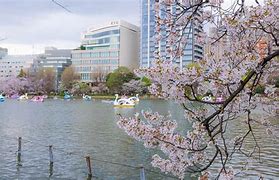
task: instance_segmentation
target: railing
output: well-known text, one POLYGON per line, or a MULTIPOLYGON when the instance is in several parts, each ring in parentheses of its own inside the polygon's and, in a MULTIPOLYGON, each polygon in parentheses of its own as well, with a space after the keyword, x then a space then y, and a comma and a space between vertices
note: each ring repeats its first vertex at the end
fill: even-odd
POLYGON ((32 143, 32 144, 41 146, 45 148, 48 148, 49 156, 49 176, 50 178, 53 174, 54 168, 53 164, 55 163, 54 161, 53 154, 54 154, 56 150, 66 155, 75 155, 81 158, 85 159, 87 170, 87 180, 91 180, 94 176, 95 177, 92 171, 94 167, 92 161, 95 162, 95 161, 99 162, 121 166, 137 170, 139 171, 140 179, 141 180, 146 180, 146 172, 157 174, 164 177, 172 179, 179 179, 175 177, 170 175, 164 175, 160 172, 155 171, 145 168, 144 165, 140 164, 137 166, 116 162, 95 158, 95 156, 89 155, 84 156, 77 153, 71 152, 69 152, 63 149, 56 147, 52 145, 47 145, 29 140, 21 137, 17 137, 11 138, 13 137, 8 137, 8 138, 19 141, 18 142, 18 148, 16 152, 17 156, 17 164, 18 168, 22 167, 23 166, 22 161, 22 152, 23 154, 22 147, 23 147, 25 142, 32 143))

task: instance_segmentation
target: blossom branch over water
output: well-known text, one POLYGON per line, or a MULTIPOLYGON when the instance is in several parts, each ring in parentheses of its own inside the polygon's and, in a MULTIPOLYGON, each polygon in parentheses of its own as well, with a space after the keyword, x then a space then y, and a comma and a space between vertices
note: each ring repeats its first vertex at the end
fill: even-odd
MULTIPOLYGON (((278 89, 269 84, 265 91, 266 96, 262 99, 255 94, 255 88, 260 84, 266 84, 271 72, 278 70, 278 60, 279 52, 278 48, 279 24, 278 18, 279 4, 278 0, 268 0, 262 5, 258 3, 253 7, 244 6, 244 1, 237 1, 231 8, 223 9, 221 0, 178 1, 172 0, 156 1, 155 7, 156 13, 156 32, 155 39, 158 45, 162 39, 166 39, 167 54, 173 57, 170 61, 163 57, 157 49, 154 54, 158 61, 150 68, 137 70, 138 75, 149 77, 153 83, 149 89, 152 94, 164 99, 173 100, 181 104, 185 110, 185 118, 192 123, 192 129, 185 134, 177 132, 178 123, 169 116, 163 116, 158 113, 149 111, 143 113, 143 119, 138 114, 129 118, 121 117, 117 124, 130 136, 144 143, 147 148, 158 148, 165 154, 165 158, 156 154, 153 158, 152 165, 167 173, 171 173, 183 179, 186 172, 202 172, 201 179, 209 177, 210 166, 217 162, 221 164, 218 174, 211 175, 218 179, 232 179, 238 173, 229 165, 230 160, 240 152, 248 158, 260 153, 260 146, 254 134, 254 128, 259 125, 266 129, 266 133, 277 136, 278 129, 269 122, 269 118, 275 116, 279 109, 278 96, 278 89), (211 47, 202 60, 195 61, 195 66, 181 69, 174 64, 173 60, 183 55, 184 49, 188 41, 186 27, 197 24, 199 12, 201 13, 203 23, 214 25, 218 32, 212 37, 207 38, 211 47), (236 137, 227 137, 227 132, 233 121, 245 124, 242 128, 247 129, 244 134, 240 134, 236 137), (250 135, 254 141, 254 146, 252 150, 244 148, 245 140, 250 135), (256 118, 252 115, 256 109, 263 109, 266 113, 265 118, 256 118), (217 56, 218 48, 225 40, 229 41, 223 48, 222 53, 217 56), (174 13, 167 11, 173 7, 179 7, 180 11, 174 13), (259 43, 264 40, 265 44, 264 48, 258 48, 259 43), (207 99, 202 98, 209 94, 211 98, 207 99), (167 27, 166 34, 163 27, 167 27), (161 12, 165 12, 163 17, 161 12)), ((201 44, 205 44, 206 38, 205 33, 199 32, 194 39, 201 44)))

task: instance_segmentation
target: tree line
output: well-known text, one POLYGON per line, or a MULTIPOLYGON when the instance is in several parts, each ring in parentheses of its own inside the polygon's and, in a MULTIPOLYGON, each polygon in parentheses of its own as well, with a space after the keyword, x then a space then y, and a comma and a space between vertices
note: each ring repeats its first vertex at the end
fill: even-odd
POLYGON ((70 67, 65 68, 61 75, 61 78, 58 78, 54 68, 41 68, 35 72, 25 71, 21 69, 17 77, 10 77, 0 81, 0 93, 8 95, 29 93, 34 94, 59 94, 63 95, 64 92, 67 91, 74 95, 89 94, 98 94, 107 95, 116 93, 131 94, 144 94, 148 93, 148 86, 151 85, 150 80, 145 77, 138 77, 131 71, 125 67, 120 67, 112 72, 107 74, 100 72, 92 73, 92 82, 88 83, 80 81, 80 75, 75 72, 74 68, 70 66, 70 67))

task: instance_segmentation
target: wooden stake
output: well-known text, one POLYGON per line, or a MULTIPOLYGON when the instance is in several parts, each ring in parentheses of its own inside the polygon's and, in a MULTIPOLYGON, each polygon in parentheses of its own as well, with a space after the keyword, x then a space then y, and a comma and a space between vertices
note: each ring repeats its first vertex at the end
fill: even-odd
POLYGON ((90 156, 86 156, 86 158, 85 156, 88 170, 88 178, 91 178, 92 176, 92 170, 91 165, 90 156))
POLYGON ((140 180, 145 180, 145 172, 144 167, 142 164, 140 167, 140 180))
POLYGON ((53 164, 53 156, 52 145, 49 145, 49 156, 50 164, 53 164))
POLYGON ((18 140, 18 145, 17 158, 17 162, 20 167, 21 165, 21 157, 22 143, 22 137, 19 137, 18 140))
POLYGON ((54 160, 53 162, 53 156, 52 145, 49 145, 49 159, 50 163, 49 164, 49 176, 50 178, 53 174, 53 164, 54 160))

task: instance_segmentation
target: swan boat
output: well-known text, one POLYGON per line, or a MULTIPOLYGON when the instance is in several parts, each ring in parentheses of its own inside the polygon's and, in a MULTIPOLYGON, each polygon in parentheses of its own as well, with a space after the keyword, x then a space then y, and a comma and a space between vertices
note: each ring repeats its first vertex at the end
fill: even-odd
POLYGON ((126 98, 120 98, 120 100, 118 94, 115 95, 116 97, 113 104, 114 107, 124 108, 128 108, 136 106, 134 105, 136 104, 132 101, 126 98))
POLYGON ((26 92, 25 94, 20 96, 18 99, 19 100, 28 100, 28 96, 26 92))
POLYGON ((73 96, 66 94, 68 95, 64 95, 64 99, 66 100, 70 100, 72 97, 73 96))
POLYGON ((83 100, 89 101, 93 98, 92 97, 88 95, 84 95, 83 93, 83 100))
POLYGON ((14 99, 18 99, 20 96, 18 94, 14 94, 12 95, 8 98, 14 99))
POLYGON ((4 102, 5 101, 5 97, 1 94, 0 95, 0 102, 4 102))
POLYGON ((31 100, 31 101, 36 102, 43 102, 44 100, 44 96, 34 96, 31 100))
POLYGON ((67 92, 65 92, 64 95, 64 100, 68 100, 72 99, 72 95, 71 95, 67 92))
POLYGON ((136 96, 132 97, 129 98, 129 100, 135 103, 138 103, 139 101, 139 95, 137 93, 136 96))
POLYGON ((212 102, 213 100, 213 98, 209 95, 210 96, 206 96, 202 98, 202 101, 208 102, 212 102))

